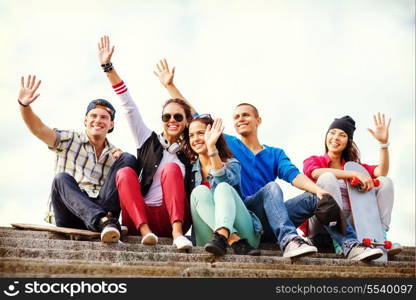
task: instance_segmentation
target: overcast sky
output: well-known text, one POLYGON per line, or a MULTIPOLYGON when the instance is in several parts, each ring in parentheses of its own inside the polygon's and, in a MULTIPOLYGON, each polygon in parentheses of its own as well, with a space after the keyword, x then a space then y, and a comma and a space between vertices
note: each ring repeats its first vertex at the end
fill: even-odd
MULTIPOLYGON (((312 155, 323 155, 325 132, 334 118, 348 114, 356 120, 355 140, 362 154, 362 162, 377 164, 379 157, 378 143, 365 129, 373 126, 372 114, 381 111, 391 116, 391 165, 389 175, 395 183, 395 201, 389 238, 407 245, 415 245, 415 8, 412 0, 371 0, 223 1, 24 1, 0 0, 0 42, 2 46, 0 60, 0 96, 2 104, 0 111, 0 167, 0 225, 6 226, 13 222, 42 223, 53 175, 54 154, 28 131, 21 119, 16 99, 21 74, 35 74, 42 80, 41 95, 31 107, 49 127, 83 130, 83 119, 88 101, 98 98, 108 99, 119 109, 119 103, 99 65, 97 55, 97 43, 101 35, 108 34, 116 47, 112 62, 128 86, 149 126, 157 131, 161 131, 160 117, 161 107, 168 95, 152 72, 157 61, 165 56, 176 69, 176 85, 201 113, 209 112, 215 116, 224 118, 227 133, 234 133, 231 121, 232 107, 241 102, 250 102, 257 106, 263 119, 260 131, 261 143, 283 148, 295 164, 301 169, 303 160, 312 155)), ((124 150, 135 154, 134 145, 120 109, 114 132, 109 135, 110 141, 124 150)), ((279 180, 287 199, 301 192, 279 180)))

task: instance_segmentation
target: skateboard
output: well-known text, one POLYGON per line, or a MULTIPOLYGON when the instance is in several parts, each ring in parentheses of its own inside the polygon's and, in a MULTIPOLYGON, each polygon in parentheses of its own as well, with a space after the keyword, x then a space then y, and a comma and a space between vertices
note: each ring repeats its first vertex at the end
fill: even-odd
MULTIPOLYGON (((367 191, 363 191, 360 187, 360 182, 353 178, 353 179, 347 181, 347 187, 350 200, 353 218, 356 232, 358 240, 365 246, 372 246, 380 248, 384 254, 375 261, 387 261, 387 249, 391 247, 391 242, 385 241, 376 197, 374 189, 367 191)), ((345 170, 352 171, 356 171, 368 176, 370 176, 366 169, 357 163, 353 162, 347 162, 344 167, 345 170)), ((377 180, 374 185, 380 185, 377 180)))
MULTIPOLYGON (((62 234, 68 237, 72 240, 95 239, 100 238, 100 232, 95 232, 87 230, 81 229, 62 227, 47 225, 30 224, 22 223, 13 223, 12 226, 19 229, 26 230, 45 231, 55 233, 62 234)), ((122 234, 127 235, 127 227, 121 226, 122 234)))

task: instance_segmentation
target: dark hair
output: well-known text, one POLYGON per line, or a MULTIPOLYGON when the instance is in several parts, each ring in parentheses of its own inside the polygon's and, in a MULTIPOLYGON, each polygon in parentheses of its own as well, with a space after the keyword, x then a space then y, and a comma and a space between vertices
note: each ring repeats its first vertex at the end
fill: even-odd
POLYGON ((166 106, 172 103, 174 103, 180 105, 183 109, 185 113, 185 117, 188 122, 189 123, 192 119, 191 107, 183 100, 178 98, 171 98, 173 99, 168 99, 164 104, 162 109, 162 113, 166 106))
MULTIPOLYGON (((197 160, 198 154, 192 149, 190 145, 189 132, 189 127, 192 123, 196 122, 200 122, 206 125, 206 126, 210 125, 214 122, 212 118, 198 118, 198 117, 190 121, 184 137, 184 141, 183 150, 187 158, 193 163, 197 160)), ((231 150, 228 147, 223 134, 221 134, 216 143, 216 147, 218 151, 221 161, 225 162, 229 159, 233 157, 231 150)))
MULTIPOLYGON (((343 151, 340 158, 346 162, 350 161, 355 162, 360 164, 360 152, 357 146, 353 140, 349 138, 345 149, 343 151)), ((328 131, 325 137, 325 153, 329 152, 328 151, 328 148, 326 144, 327 135, 329 131, 328 131)))
POLYGON ((253 110, 255 114, 255 117, 259 117, 259 113, 257 108, 253 105, 248 103, 241 103, 237 105, 236 108, 244 105, 250 106, 253 110))

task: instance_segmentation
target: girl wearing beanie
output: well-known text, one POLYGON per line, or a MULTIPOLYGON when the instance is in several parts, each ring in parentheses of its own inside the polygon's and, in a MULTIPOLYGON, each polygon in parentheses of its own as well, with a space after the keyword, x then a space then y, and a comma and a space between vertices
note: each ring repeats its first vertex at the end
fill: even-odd
MULTIPOLYGON (((347 190, 346 181, 354 177, 358 178, 363 188, 368 191, 374 188, 375 189, 382 226, 385 234, 389 229, 394 198, 394 193, 392 180, 387 177, 389 166, 388 140, 389 136, 389 129, 391 118, 386 123, 386 118, 384 114, 377 113, 374 117, 375 129, 367 129, 373 137, 380 143, 380 160, 378 165, 369 165, 361 163, 358 148, 353 140, 353 136, 355 129, 355 121, 349 116, 345 116, 334 120, 331 124, 326 134, 325 143, 325 154, 322 156, 312 156, 304 160, 304 166, 303 170, 306 175, 320 186, 329 192, 341 204, 345 215, 350 222, 353 223, 350 201, 347 190), (359 163, 367 170, 371 177, 358 172, 344 170, 344 164, 349 161, 359 163), (379 186, 375 187, 373 181, 374 178, 378 178, 380 182, 379 186)), ((316 218, 312 217, 307 224, 302 225, 302 230, 308 232, 310 237, 318 235, 322 232, 321 227, 316 218)), ((393 246, 388 252, 389 255, 396 255, 403 249, 399 244, 393 244, 393 246)), ((334 243, 336 252, 338 252, 339 245, 334 243)))

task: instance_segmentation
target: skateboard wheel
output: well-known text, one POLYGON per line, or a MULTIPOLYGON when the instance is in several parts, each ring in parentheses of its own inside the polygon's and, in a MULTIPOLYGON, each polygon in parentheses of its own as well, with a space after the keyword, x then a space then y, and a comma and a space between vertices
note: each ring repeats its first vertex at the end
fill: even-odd
POLYGON ((377 187, 380 185, 380 181, 378 179, 374 179, 373 182, 374 182, 374 186, 377 187))
POLYGON ((392 242, 390 241, 385 241, 384 244, 384 248, 386 249, 390 249, 392 246, 392 242))
POLYGON ((363 238, 362 243, 363 245, 367 247, 371 246, 372 242, 371 239, 367 238, 363 238))
POLYGON ((353 177, 350 181, 351 185, 354 186, 358 185, 359 183, 359 179, 357 177, 353 177))

